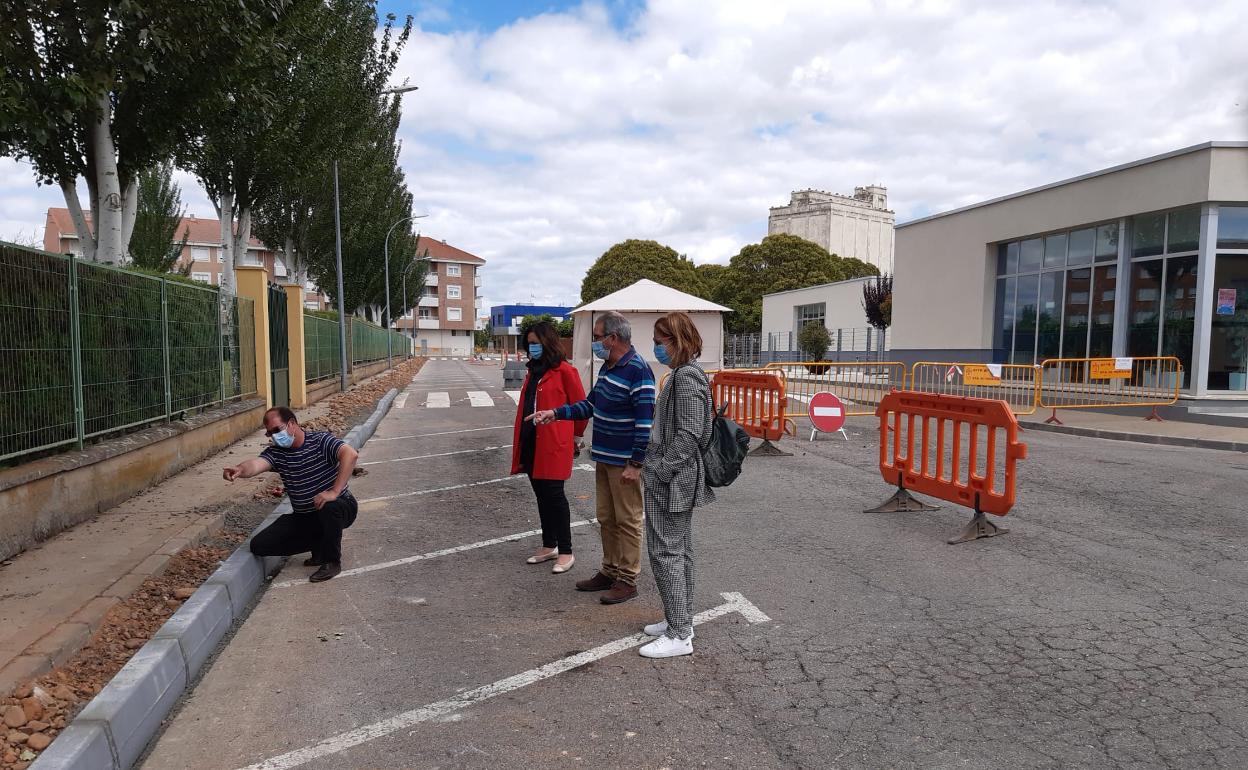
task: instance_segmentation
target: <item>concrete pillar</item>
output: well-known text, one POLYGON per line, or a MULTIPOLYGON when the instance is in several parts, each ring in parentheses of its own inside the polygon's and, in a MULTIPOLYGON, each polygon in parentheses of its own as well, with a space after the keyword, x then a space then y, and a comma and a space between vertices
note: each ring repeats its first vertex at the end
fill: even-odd
POLYGON ((252 300, 255 314, 254 323, 254 336, 257 394, 264 399, 268 408, 273 407, 271 360, 269 342, 268 274, 262 266, 235 265, 237 295, 252 300))
POLYGON ((289 399, 291 408, 300 408, 307 405, 307 388, 303 302, 303 289, 302 285, 286 284, 282 286, 286 294, 289 355, 289 399))
POLYGON ((1206 203, 1202 208, 1200 229, 1197 279, 1198 283, 1194 324, 1192 360, 1188 383, 1189 391, 1196 396, 1204 396, 1208 394, 1207 382, 1212 324, 1216 290, 1215 284, 1216 246, 1220 208, 1218 204, 1206 203))

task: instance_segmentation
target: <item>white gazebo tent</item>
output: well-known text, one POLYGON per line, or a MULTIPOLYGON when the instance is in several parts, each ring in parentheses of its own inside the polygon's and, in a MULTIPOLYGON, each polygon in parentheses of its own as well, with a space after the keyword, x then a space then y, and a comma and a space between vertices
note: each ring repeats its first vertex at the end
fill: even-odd
POLYGON ((689 314, 702 336, 704 350, 698 360, 705 370, 722 369, 723 353, 723 314, 731 309, 671 288, 644 278, 629 286, 574 310, 572 316, 574 321, 573 362, 580 373, 587 392, 592 388, 599 361, 592 356, 592 328, 597 318, 606 311, 617 311, 631 322, 633 345, 653 369, 657 382, 662 380, 668 369, 654 361, 652 336, 654 323, 666 313, 681 311, 689 314))

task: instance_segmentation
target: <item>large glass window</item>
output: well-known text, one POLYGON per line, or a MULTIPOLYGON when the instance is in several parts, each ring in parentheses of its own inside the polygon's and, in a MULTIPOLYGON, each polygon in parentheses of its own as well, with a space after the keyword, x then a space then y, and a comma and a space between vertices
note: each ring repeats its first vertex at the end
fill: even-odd
POLYGON ((994 322, 995 333, 994 342, 994 360, 1001 361, 1008 360, 1013 344, 1013 338, 1015 315, 1015 296, 1017 279, 1013 277, 997 279, 996 287, 994 322))
POLYGON ((1069 237, 1069 247, 1068 264, 1072 266, 1089 264, 1093 262, 1096 243, 1096 228, 1089 228, 1072 232, 1069 237))
POLYGON ((1136 263, 1132 266, 1128 348, 1128 354, 1134 357, 1157 356, 1161 294, 1164 260, 1150 260, 1136 263))
MULTIPOLYGON (((1066 279, 1064 322, 1061 357, 1066 358, 1086 358, 1088 341, 1089 316, 1092 282, 1092 267, 1071 270, 1065 273, 1066 279)), ((1091 257, 1090 249, 1087 256, 1091 257)), ((1093 233, 1089 230, 1082 232, 1093 233)))
POLYGON ((1112 261, 1117 260, 1119 235, 1119 225, 1111 223, 1099 226, 1097 230, 1096 262, 1112 261))
POLYGON ((1067 237, 1065 233, 1051 236, 1045 238, 1044 257, 1043 265, 1045 269, 1052 268, 1059 268, 1065 266, 1066 262, 1066 249, 1067 237))
POLYGON ((1200 207, 1190 207, 1169 213, 1167 217, 1167 253, 1172 253, 1197 250, 1199 241, 1200 217, 1200 207))
POLYGON ((1031 365, 1035 362, 1035 338, 1040 275, 1036 274, 1018 276, 1015 321, 1014 349, 1011 359, 1011 363, 1031 365))
MULTIPOLYGON (((1248 254, 1218 254, 1214 274, 1214 289, 1207 387, 1212 390, 1248 391, 1248 254)), ((1219 215, 1219 239, 1225 231, 1221 228, 1221 215, 1228 209, 1222 208, 1219 215)))
POLYGON ((1036 363, 1048 358, 1059 358, 1061 349, 1062 316, 1063 272, 1045 272, 1041 276, 1038 304, 1036 363))
POLYGON ((1170 258, 1166 260, 1166 269, 1163 308, 1163 322, 1161 356, 1176 356, 1182 364, 1184 376, 1191 371, 1197 290, 1198 255, 1170 258))
POLYGON ((1219 249, 1248 249, 1248 207, 1221 206, 1219 211, 1218 220, 1218 237, 1217 244, 1219 249))
POLYGON ((826 314, 826 303, 815 303, 795 307, 796 323, 795 332, 800 332, 808 323, 815 322, 822 324, 824 323, 826 314))
POLYGON ((1020 258, 1018 272, 1022 273, 1039 271, 1042 263, 1044 252, 1044 240, 1038 238, 1021 242, 1020 258))
POLYGON ((1132 245, 1132 257, 1137 258, 1159 255, 1163 253, 1165 240, 1165 214, 1151 214, 1134 217, 1134 231, 1132 245))
POLYGON ((1095 268, 1093 278, 1088 357, 1108 357, 1112 355, 1117 269, 1117 265, 1106 265, 1095 268))

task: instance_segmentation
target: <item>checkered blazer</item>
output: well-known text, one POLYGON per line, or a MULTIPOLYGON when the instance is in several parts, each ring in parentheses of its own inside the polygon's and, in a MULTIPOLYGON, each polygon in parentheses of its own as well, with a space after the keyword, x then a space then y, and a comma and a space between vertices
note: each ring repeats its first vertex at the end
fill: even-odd
POLYGON ((643 477, 647 510, 681 512, 713 502, 715 494, 707 485, 701 448, 710 444, 713 423, 712 391, 707 376, 695 361, 674 369, 658 398, 654 414, 654 422, 644 464, 643 477))

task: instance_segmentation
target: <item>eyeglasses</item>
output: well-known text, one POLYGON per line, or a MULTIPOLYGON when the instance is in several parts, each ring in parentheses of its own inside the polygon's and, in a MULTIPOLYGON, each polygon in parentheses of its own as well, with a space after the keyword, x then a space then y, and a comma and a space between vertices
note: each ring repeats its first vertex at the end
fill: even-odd
POLYGON ((265 436, 270 438, 277 433, 285 430, 288 426, 285 422, 276 427, 271 429, 266 429, 265 436))
POLYGON ((592 334, 593 341, 601 341, 610 336, 615 336, 612 334, 602 334, 604 335, 592 334))

